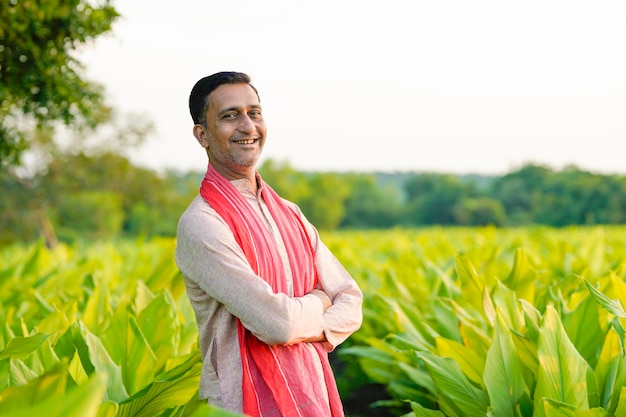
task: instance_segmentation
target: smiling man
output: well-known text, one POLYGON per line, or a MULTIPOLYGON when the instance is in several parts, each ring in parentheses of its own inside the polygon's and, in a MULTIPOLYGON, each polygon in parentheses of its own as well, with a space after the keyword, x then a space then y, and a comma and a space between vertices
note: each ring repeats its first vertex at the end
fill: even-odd
POLYGON ((200 395, 212 404, 251 416, 277 416, 328 417, 344 416, 343 410, 327 354, 360 327, 362 319, 362 293, 356 283, 321 240, 315 227, 309 223, 296 205, 281 198, 261 178, 255 169, 266 139, 266 128, 258 93, 247 74, 235 72, 220 72, 199 80, 192 89, 189 101, 194 136, 207 153, 209 162, 199 193, 179 220, 175 258, 184 278, 189 299, 195 312, 203 361, 200 395))

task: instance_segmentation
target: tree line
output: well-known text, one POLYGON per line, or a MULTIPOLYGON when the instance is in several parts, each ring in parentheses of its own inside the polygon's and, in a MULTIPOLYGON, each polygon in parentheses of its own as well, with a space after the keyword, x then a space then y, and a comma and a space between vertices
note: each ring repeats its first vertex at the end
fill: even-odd
MULTIPOLYGON (((560 227, 573 225, 626 224, 626 176, 599 174, 585 171, 572 166, 558 171, 542 165, 529 164, 502 176, 468 176, 427 172, 377 173, 307 172, 298 171, 287 163, 267 159, 259 168, 262 177, 281 195, 299 205, 306 216, 320 229, 380 229, 400 227, 493 225, 499 227, 538 224, 560 227)), ((44 238, 51 246, 60 240, 96 239, 120 236, 133 237, 175 236, 177 220, 191 200, 197 195, 203 173, 171 171, 163 173, 134 165, 126 157, 108 150, 92 154, 60 152, 33 173, 26 174, 15 167, 0 167, 0 184, 2 191, 0 202, 0 244, 44 238)))
MULTIPOLYGON (((121 236, 174 236, 178 218, 189 202, 197 193, 202 172, 157 172, 133 165, 121 151, 140 144, 152 129, 152 124, 140 115, 129 115, 126 120, 104 101, 104 87, 85 79, 82 63, 75 57, 75 53, 111 30, 119 15, 109 0, 93 4, 84 0, 67 0, 61 7, 55 2, 1 1, 0 16, 3 23, 0 32, 0 244, 44 238, 51 246, 59 240, 121 236)), ((321 229, 480 225, 511 226, 542 224, 560 227, 569 225, 618 224, 626 222, 626 179, 622 176, 591 173, 572 166, 559 171, 541 165, 529 164, 499 177, 462 176, 427 172, 376 173, 299 172, 288 164, 270 160, 259 167, 263 178, 285 197, 299 204, 305 214, 321 229)))

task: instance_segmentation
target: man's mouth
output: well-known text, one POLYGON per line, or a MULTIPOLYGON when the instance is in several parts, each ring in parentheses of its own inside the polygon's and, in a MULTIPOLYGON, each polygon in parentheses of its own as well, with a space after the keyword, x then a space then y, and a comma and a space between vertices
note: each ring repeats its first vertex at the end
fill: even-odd
POLYGON ((253 144, 258 139, 243 139, 239 140, 235 140, 234 143, 244 145, 253 144))

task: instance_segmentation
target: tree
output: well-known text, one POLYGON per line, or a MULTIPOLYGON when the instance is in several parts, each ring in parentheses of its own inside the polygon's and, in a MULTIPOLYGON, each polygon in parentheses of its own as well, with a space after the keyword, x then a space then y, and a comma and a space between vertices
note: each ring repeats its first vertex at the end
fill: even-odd
POLYGON ((310 197, 312 193, 308 179, 305 174, 296 170, 287 161, 278 161, 271 159, 267 159, 259 168, 259 172, 263 180, 268 184, 282 197, 297 204, 302 201, 310 197))
POLYGON ((547 181, 554 173, 551 169, 545 166, 532 164, 527 164, 517 171, 509 173, 496 179, 492 184, 490 196, 500 201, 504 207, 509 225, 519 225, 531 223, 535 220, 535 213, 545 202, 541 197, 547 181))
POLYGON ((71 55, 80 47, 102 34, 111 30, 111 25, 119 15, 108 0, 103 0, 96 7, 86 0, 50 0, 46 1, 0 0, 0 111, 0 165, 15 165, 19 163, 23 152, 28 148, 27 136, 36 128, 54 130, 61 123, 76 129, 94 127, 109 117, 109 109, 105 106, 101 86, 83 79, 80 73, 83 65, 71 55))
POLYGON ((505 212, 501 203, 494 199, 487 197, 477 197, 473 198, 464 198, 452 209, 456 220, 456 224, 470 226, 488 226, 486 225, 501 226, 504 224, 505 216, 505 212))
POLYGON ((408 224, 427 225, 433 224, 444 225, 455 225, 457 221, 454 211, 455 206, 464 198, 478 195, 473 182, 465 183, 457 176, 448 174, 425 173, 416 175, 405 182, 405 190, 408 197, 407 210, 407 220, 408 224))
POLYGON ((387 228, 395 226, 400 222, 401 204, 401 199, 400 190, 389 185, 385 186, 378 183, 375 176, 370 174, 348 174, 343 177, 350 191, 345 203, 345 215, 340 227, 353 228, 387 228))

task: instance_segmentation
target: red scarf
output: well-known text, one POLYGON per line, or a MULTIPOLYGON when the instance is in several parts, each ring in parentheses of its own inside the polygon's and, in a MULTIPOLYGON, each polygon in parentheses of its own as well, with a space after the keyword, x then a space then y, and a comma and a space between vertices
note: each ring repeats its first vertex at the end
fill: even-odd
MULTIPOLYGON (((288 346, 277 345, 271 346, 262 342, 254 336, 237 320, 243 371, 242 385, 244 414, 255 417, 270 416, 292 417, 344 417, 343 410, 326 350, 321 343, 313 343, 317 355, 301 343, 288 346), (315 367, 315 362, 321 362, 324 375, 325 387, 319 384, 320 379, 315 367), (330 410, 324 399, 326 389, 330 400, 330 410)), ((269 283, 275 292, 287 292, 286 276, 276 243, 266 223, 236 188, 209 164, 200 191, 201 195, 229 226, 252 268, 257 275, 269 283)), ((298 216, 256 173, 256 177, 261 191, 261 196, 277 225, 285 245, 294 282, 294 297, 304 296, 316 287, 317 273, 314 262, 314 251, 304 225, 298 216)))

